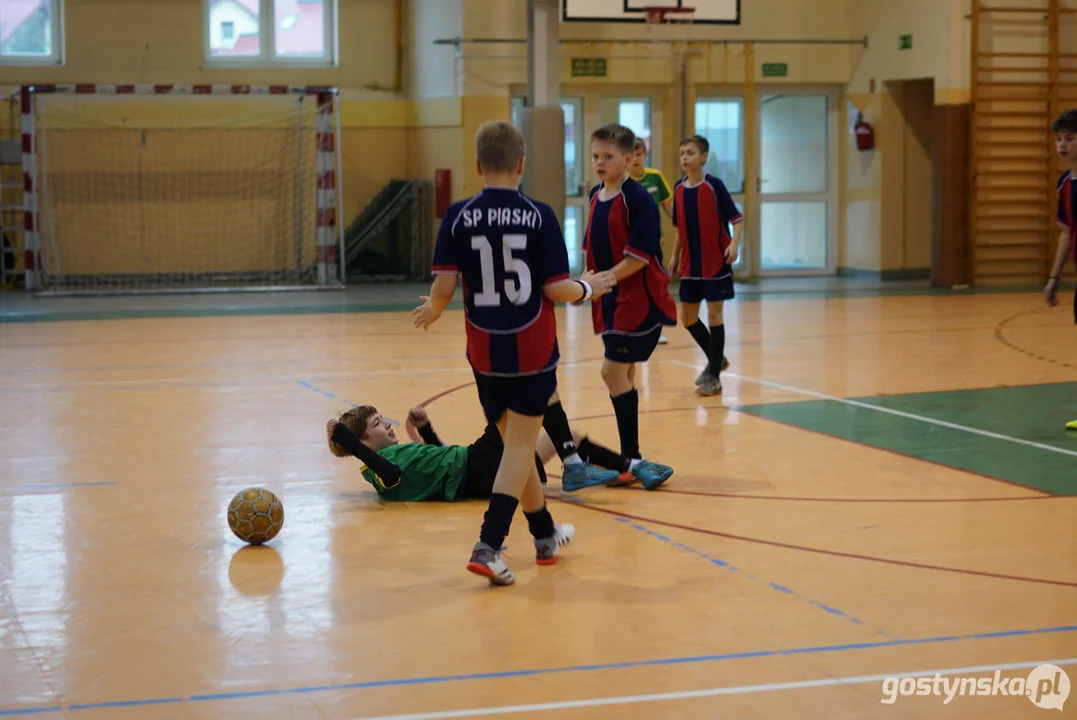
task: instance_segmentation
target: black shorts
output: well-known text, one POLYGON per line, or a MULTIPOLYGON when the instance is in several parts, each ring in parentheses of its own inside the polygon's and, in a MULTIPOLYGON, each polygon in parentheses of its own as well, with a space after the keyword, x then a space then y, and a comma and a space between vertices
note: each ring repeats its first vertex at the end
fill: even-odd
POLYGON ((602 336, 605 347, 605 358, 613 362, 630 363, 647 362, 656 348, 661 337, 664 327, 660 325, 644 335, 630 335, 607 333, 602 336))
POLYGON ((711 302, 730 300, 735 297, 733 277, 730 273, 727 277, 714 279, 682 279, 679 284, 679 298, 682 303, 700 303, 704 300, 711 302))
POLYGON ((549 403, 557 388, 556 370, 551 370, 530 375, 509 377, 491 376, 474 373, 478 393, 487 423, 495 426, 507 410, 528 416, 544 416, 549 403))
MULTIPOLYGON (((504 447, 502 439, 496 425, 491 423, 486 426, 483 435, 467 447, 467 462, 464 480, 457 494, 458 499, 477 498, 490 498, 498 469, 503 455, 504 447)), ((541 482, 545 484, 547 479, 544 467, 538 454, 535 454, 536 464, 541 482)))

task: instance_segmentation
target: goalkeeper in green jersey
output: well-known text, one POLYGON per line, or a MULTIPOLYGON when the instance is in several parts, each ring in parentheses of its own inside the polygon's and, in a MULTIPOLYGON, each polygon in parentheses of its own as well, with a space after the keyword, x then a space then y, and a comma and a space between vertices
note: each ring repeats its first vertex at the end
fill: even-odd
MULTIPOLYGON (((468 499, 489 498, 504 448, 501 436, 495 424, 488 424, 482 436, 468 446, 445 445, 436 434, 423 407, 412 408, 407 419, 416 429, 424 442, 400 443, 391 424, 372 406, 358 406, 327 423, 328 446, 337 457, 354 456, 363 462, 362 475, 384 500, 414 502, 432 500, 452 502, 468 499)), ((639 479, 647 490, 659 485, 672 474, 672 469, 654 463, 640 464, 630 470, 630 460, 607 448, 591 442, 587 437, 572 430, 579 454, 585 462, 620 473, 619 485, 639 479)), ((536 453, 536 463, 540 480, 546 484, 544 464, 557 454, 552 441, 543 432, 536 453)), ((564 488, 569 490, 611 482, 606 476, 595 482, 564 488)))

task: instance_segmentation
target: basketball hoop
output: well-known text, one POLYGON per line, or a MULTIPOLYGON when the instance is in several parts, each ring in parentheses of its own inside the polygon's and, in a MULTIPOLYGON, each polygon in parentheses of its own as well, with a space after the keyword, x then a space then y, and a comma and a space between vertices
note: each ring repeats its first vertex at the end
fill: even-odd
POLYGON ((670 22, 691 22, 691 16, 695 11, 695 7, 665 6, 647 6, 642 9, 646 15, 646 22, 650 25, 662 24, 666 21, 666 15, 684 15, 683 19, 675 17, 670 18, 670 22))

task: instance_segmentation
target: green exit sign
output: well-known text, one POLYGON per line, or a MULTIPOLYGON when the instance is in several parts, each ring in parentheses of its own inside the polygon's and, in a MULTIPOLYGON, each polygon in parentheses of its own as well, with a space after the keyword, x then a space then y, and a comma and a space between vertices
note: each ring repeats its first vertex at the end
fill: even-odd
POLYGON ((910 33, 906 35, 899 35, 899 50, 907 50, 912 48, 913 44, 913 37, 910 33))
POLYGON ((764 63, 762 66, 762 73, 763 77, 788 77, 788 67, 787 63, 764 63))
POLYGON ((571 75, 574 77, 605 77, 607 74, 607 58, 576 57, 571 59, 571 75))

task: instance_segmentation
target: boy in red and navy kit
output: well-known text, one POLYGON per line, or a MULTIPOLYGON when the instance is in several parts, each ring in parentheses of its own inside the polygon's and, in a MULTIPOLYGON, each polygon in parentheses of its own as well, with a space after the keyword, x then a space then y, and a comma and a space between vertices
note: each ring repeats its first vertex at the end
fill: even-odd
MULTIPOLYGON (((662 265, 659 208, 645 188, 627 175, 626 170, 635 146, 635 135, 629 128, 612 123, 596 130, 591 134, 593 170, 601 182, 591 190, 589 220, 585 238, 586 266, 589 271, 612 271, 617 286, 601 300, 592 301, 593 331, 603 337, 605 352, 601 373, 613 403, 623 455, 642 463, 639 445, 639 397, 635 384, 635 364, 648 361, 659 341, 664 327, 676 325, 676 307, 669 290, 670 275, 662 265)), ((647 489, 656 488, 666 477, 642 482, 647 489)))
POLYGON ((678 233, 670 263, 670 273, 680 275, 679 297, 681 321, 708 358, 708 365, 696 380, 696 393, 703 395, 721 394, 720 372, 729 366, 724 354, 725 338, 723 302, 734 298, 733 264, 738 256, 742 217, 723 182, 719 178, 704 172, 710 145, 705 138, 696 135, 682 140, 680 147, 681 165, 687 175, 675 184, 673 221, 678 233), (699 319, 700 305, 704 299, 707 303, 708 327, 699 319))
POLYGON ((513 584, 515 577, 502 558, 501 550, 517 507, 523 510, 536 546, 536 560, 541 566, 555 563, 561 546, 572 540, 575 528, 555 524, 546 506, 534 455, 544 417, 557 389, 556 372, 559 356, 554 302, 579 303, 604 294, 613 283, 610 273, 585 273, 578 281, 569 278, 567 249, 557 217, 550 207, 517 191, 525 160, 524 136, 508 122, 489 122, 480 127, 476 137, 477 167, 486 187, 470 199, 451 205, 439 228, 434 255, 432 293, 414 313, 416 326, 426 329, 439 318, 454 295, 458 277, 463 278, 467 354, 487 422, 498 426, 504 446, 478 541, 466 569, 499 585, 513 584))
MULTIPOLYGON (((1052 126, 1056 137, 1056 150, 1059 157, 1070 166, 1061 176, 1058 181, 1057 221, 1061 228, 1056 254, 1051 273, 1044 290, 1046 302, 1052 306, 1058 305, 1057 294, 1060 277, 1068 257, 1072 257, 1077 266, 1077 109, 1071 109, 1062 113, 1052 126)), ((1075 325, 1077 323, 1077 292, 1075 292, 1073 305, 1075 325)), ((1066 424, 1068 430, 1077 430, 1077 419, 1066 424)))

